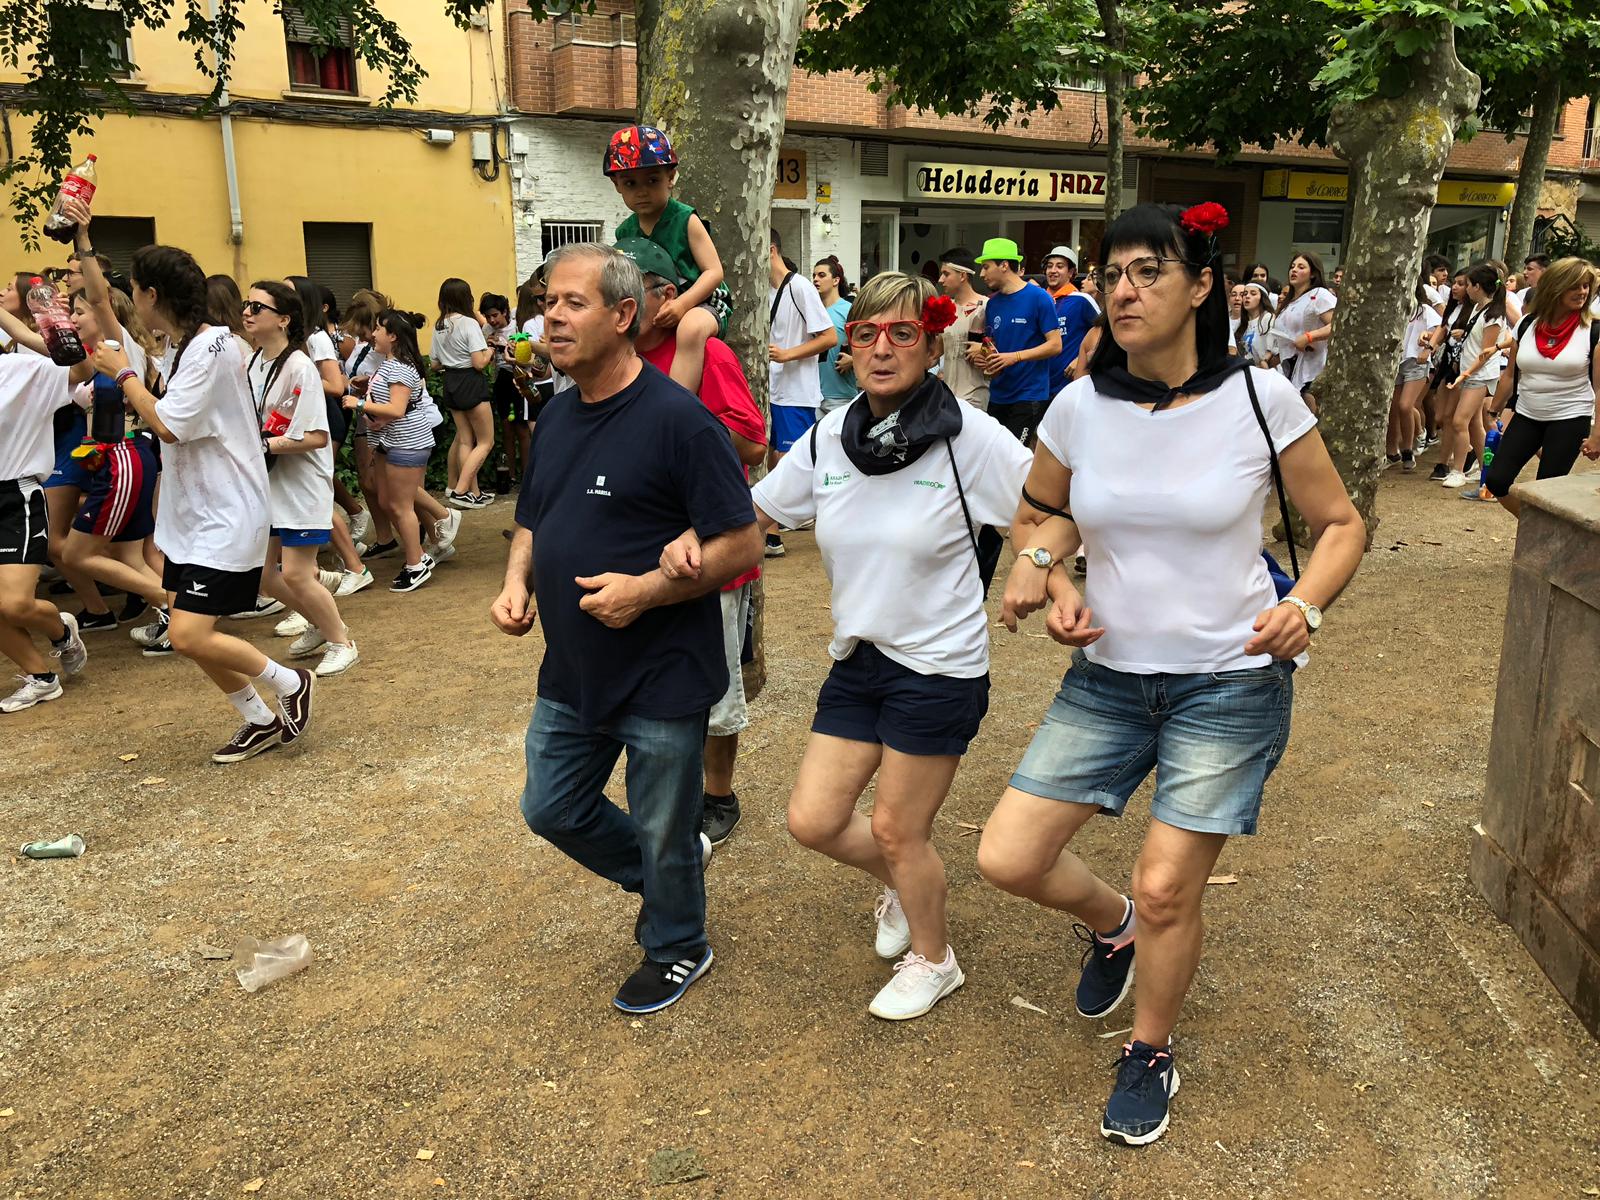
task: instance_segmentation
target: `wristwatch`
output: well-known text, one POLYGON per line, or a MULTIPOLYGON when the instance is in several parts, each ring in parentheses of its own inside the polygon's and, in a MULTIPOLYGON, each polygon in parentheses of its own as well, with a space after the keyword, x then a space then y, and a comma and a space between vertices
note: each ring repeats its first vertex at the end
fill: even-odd
POLYGON ((1021 556, 1040 568, 1048 570, 1054 565, 1055 561, 1053 554, 1046 548, 1035 548, 1025 549, 1021 552, 1021 556))
POLYGON ((1310 633, 1315 634, 1320 628, 1322 624, 1322 611, 1316 606, 1309 603, 1298 597, 1291 595, 1283 598, 1280 604, 1291 604, 1299 610, 1304 618, 1310 633))

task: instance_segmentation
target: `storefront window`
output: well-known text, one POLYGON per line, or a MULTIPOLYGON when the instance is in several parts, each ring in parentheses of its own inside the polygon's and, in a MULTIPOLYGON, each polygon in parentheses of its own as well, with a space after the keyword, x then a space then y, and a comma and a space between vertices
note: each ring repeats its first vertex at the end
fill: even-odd
POLYGON ((861 268, 860 279, 864 281, 881 272, 895 270, 897 263, 898 213, 893 211, 875 211, 863 208, 861 235, 861 268))
MULTIPOLYGON (((1498 215, 1498 210, 1487 210, 1458 222, 1429 232, 1426 251, 1443 256, 1458 268, 1463 268, 1491 257, 1493 236, 1498 215)), ((1441 219, 1436 214, 1435 223, 1441 219)))

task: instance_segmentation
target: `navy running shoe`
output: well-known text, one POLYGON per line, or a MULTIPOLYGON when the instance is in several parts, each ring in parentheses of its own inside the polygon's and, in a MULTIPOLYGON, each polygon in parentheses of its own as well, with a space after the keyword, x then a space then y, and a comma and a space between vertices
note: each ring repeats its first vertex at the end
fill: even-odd
POLYGON ((1097 1019, 1108 1015, 1119 1006, 1132 990, 1134 979, 1135 942, 1131 942, 1119 950, 1082 924, 1075 924, 1072 929, 1077 938, 1086 944, 1081 962, 1082 971, 1076 993, 1076 1009, 1081 1017, 1097 1019))
POLYGON ((670 963, 661 963, 645 959, 619 990, 613 1001, 614 1006, 625 1013, 648 1014, 666 1008, 681 998, 691 984, 709 970, 715 956, 708 946, 699 959, 685 959, 670 963))
POLYGON ((1146 1145, 1160 1138, 1169 1126, 1169 1099, 1178 1092, 1180 1082, 1170 1045, 1159 1050, 1138 1040, 1124 1045, 1122 1057, 1118 1061, 1118 1074, 1101 1124, 1101 1133, 1107 1139, 1131 1146, 1146 1145))

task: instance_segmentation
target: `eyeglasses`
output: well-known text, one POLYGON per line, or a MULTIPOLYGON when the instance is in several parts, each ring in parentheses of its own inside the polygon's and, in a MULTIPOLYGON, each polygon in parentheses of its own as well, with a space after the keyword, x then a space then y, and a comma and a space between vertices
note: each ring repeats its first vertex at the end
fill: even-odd
POLYGON ((283 315, 281 311, 269 304, 252 300, 243 302, 243 312, 249 315, 256 316, 263 311, 271 312, 277 315, 283 315))
POLYGON ((887 333, 891 345, 902 348, 912 347, 922 339, 924 331, 920 321, 903 319, 884 323, 869 321, 848 322, 845 327, 846 338, 850 346, 860 349, 868 348, 875 345, 883 333, 887 333))
POLYGON ((1162 265, 1166 263, 1183 263, 1183 259, 1158 256, 1143 256, 1130 261, 1124 269, 1109 264, 1101 270, 1100 284, 1107 293, 1114 292, 1125 274, 1134 289, 1147 288, 1156 282, 1162 271, 1162 265))

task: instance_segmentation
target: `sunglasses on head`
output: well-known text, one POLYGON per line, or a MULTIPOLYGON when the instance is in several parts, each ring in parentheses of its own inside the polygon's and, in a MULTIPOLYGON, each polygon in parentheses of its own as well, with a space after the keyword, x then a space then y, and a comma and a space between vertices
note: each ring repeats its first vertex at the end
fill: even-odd
POLYGON ((263 311, 271 312, 277 315, 283 315, 281 311, 267 303, 250 300, 243 303, 243 311, 247 314, 254 316, 258 315, 263 311))

